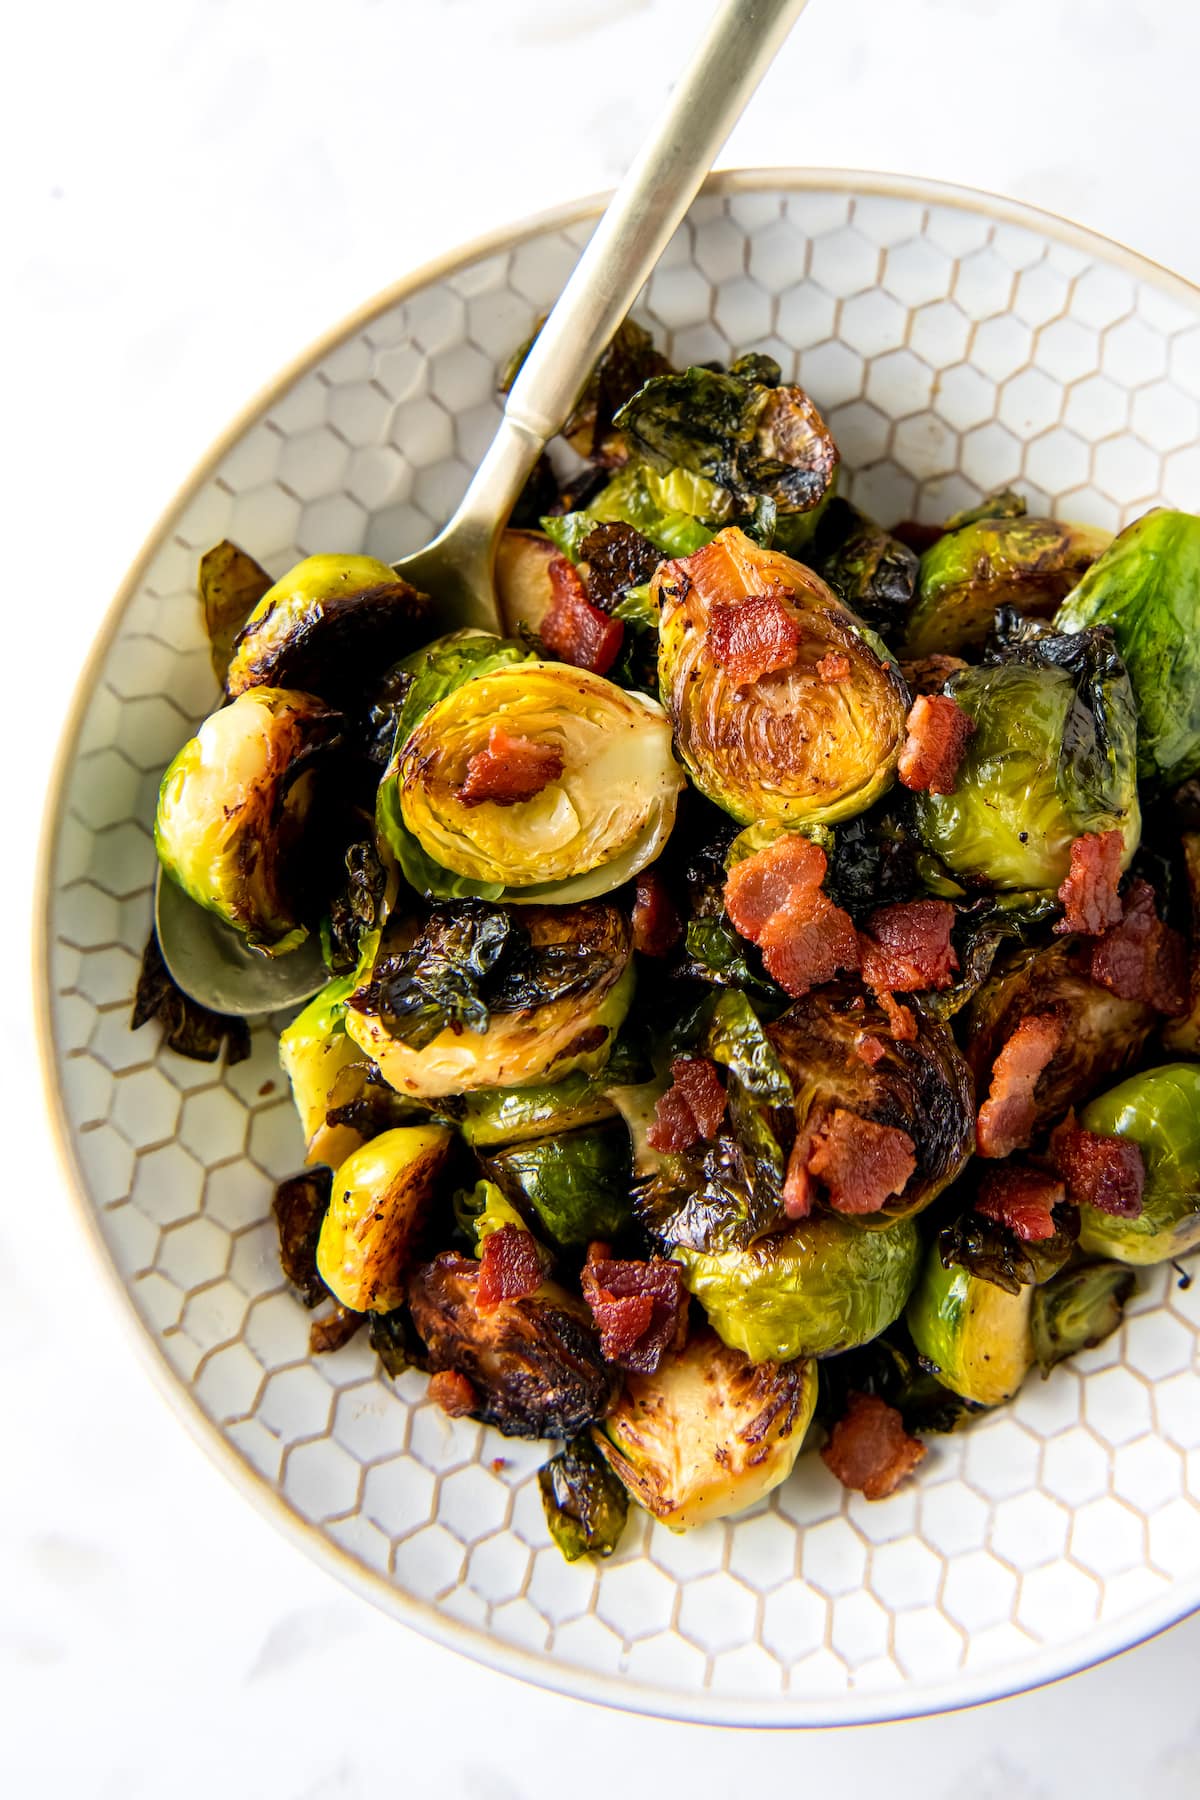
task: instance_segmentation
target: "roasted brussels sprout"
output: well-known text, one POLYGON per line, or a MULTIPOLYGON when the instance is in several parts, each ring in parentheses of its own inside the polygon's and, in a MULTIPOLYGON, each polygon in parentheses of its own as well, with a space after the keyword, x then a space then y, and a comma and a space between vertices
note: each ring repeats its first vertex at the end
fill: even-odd
POLYGON ((165 873, 193 899, 245 935, 252 946, 277 955, 295 948, 307 935, 297 844, 314 798, 315 756, 335 740, 340 719, 310 694, 258 686, 209 717, 168 766, 160 786, 154 832, 157 853, 165 873))
POLYGON ((1032 1337, 1037 1363, 1044 1376, 1059 1362, 1084 1349, 1098 1345, 1120 1327, 1125 1306, 1133 1290, 1135 1278, 1131 1270, 1110 1262, 1067 1269, 1034 1291, 1031 1318, 1032 1337))
POLYGON ((405 582, 386 564, 367 556, 315 555, 301 561, 259 600, 234 644, 225 684, 231 697, 258 686, 297 688, 344 701, 360 690, 363 668, 383 668, 410 649, 428 629, 431 602, 405 582))
POLYGON ((468 1379, 476 1394, 473 1416, 512 1437, 572 1437, 607 1411, 619 1386, 620 1373, 604 1363, 585 1304, 548 1281, 533 1295, 480 1309, 476 1303, 479 1263, 446 1251, 410 1275, 408 1299, 414 1326, 427 1348, 430 1371, 452 1370, 468 1379))
POLYGON ((280 1265, 285 1276, 299 1292, 306 1306, 312 1308, 329 1298, 329 1291, 318 1270, 317 1253, 323 1223, 329 1207, 332 1185, 332 1170, 321 1165, 279 1182, 274 1194, 272 1208, 278 1232, 280 1265))
POLYGON ((944 690, 976 722, 951 794, 918 793, 913 800, 917 836, 956 877, 1011 892, 1055 891, 1069 874, 1071 841, 1082 834, 1121 830, 1125 847, 1121 867, 1127 866, 1139 842, 1140 817, 1135 768, 1136 718, 1128 678, 1107 630, 1069 636, 1033 630, 1010 642, 997 660, 951 674, 944 690))
POLYGON ((1090 1102, 1079 1114, 1079 1125, 1093 1133, 1130 1139, 1140 1147, 1147 1174, 1139 1217, 1117 1217, 1086 1204, 1080 1206, 1080 1248, 1089 1255, 1133 1265, 1155 1264, 1184 1254, 1200 1245, 1200 1064, 1171 1063, 1133 1075, 1090 1102))
POLYGON ((915 1347, 945 1386, 971 1403, 994 1407, 1013 1397, 1032 1366, 1035 1356, 1031 1325, 1034 1287, 1023 1284, 1015 1294, 958 1266, 946 1267, 935 1244, 928 1253, 921 1277, 906 1309, 906 1322, 915 1347))
POLYGON ((948 531, 921 556, 915 601, 908 616, 904 650, 912 659, 938 653, 967 654, 987 641, 998 607, 1013 606, 1028 616, 1048 617, 1111 540, 1108 533, 1092 527, 1028 517, 1003 518, 985 517, 948 531))
POLYGON ((355 986, 353 977, 342 977, 327 984, 280 1035, 280 1060, 289 1080, 306 1145, 306 1162, 335 1168, 363 1142, 362 1134, 351 1127, 326 1122, 337 1077, 346 1067, 362 1060, 363 1051, 345 1032, 346 999, 355 986))
POLYGON ((488 1150, 583 1128, 617 1116, 609 1091, 614 1086, 637 1081, 644 1073, 641 1059, 623 1034, 618 1037, 605 1064, 594 1075, 578 1071, 558 1081, 521 1088, 478 1089, 463 1096, 460 1104, 452 1109, 462 1135, 476 1150, 488 1150))
POLYGON ((888 643, 902 641, 915 590, 919 559, 914 552, 845 500, 836 499, 825 509, 809 561, 824 581, 863 623, 882 634, 888 643))
POLYGON ((502 533, 497 546, 494 577, 501 615, 507 630, 515 634, 524 629, 536 636, 553 597, 549 573, 550 564, 561 552, 558 545, 548 536, 537 531, 508 529, 502 533))
MULTIPOLYGON (((613 419, 620 406, 648 380, 671 369, 667 358, 657 349, 649 332, 631 318, 624 319, 597 360, 560 434, 577 454, 606 468, 625 462, 628 452, 623 436, 614 428, 613 419)), ((544 317, 506 365, 499 385, 501 393, 508 393, 544 323, 544 317)))
POLYGON ((377 823, 412 884, 440 898, 470 892, 489 899, 572 901, 610 892, 656 857, 670 832, 683 779, 671 753, 670 724, 655 701, 623 690, 600 676, 564 663, 532 661, 468 679, 432 707, 405 739, 400 725, 397 754, 380 787, 377 823), (561 771, 532 798, 513 804, 472 804, 460 797, 472 756, 486 749, 492 730, 498 726, 558 752, 561 771), (414 840, 422 856, 418 864, 409 853, 414 840))
POLYGON ((216 677, 223 687, 236 639, 254 608, 272 586, 271 577, 252 557, 228 540, 223 540, 202 556, 199 567, 198 584, 210 645, 211 660, 216 677))
POLYGON ((593 1428, 594 1442, 634 1499, 656 1518, 676 1531, 745 1511, 787 1478, 794 1466, 815 1407, 818 1383, 812 1361, 752 1362, 738 1350, 727 1347, 710 1330, 694 1334, 683 1350, 667 1357, 654 1375, 627 1375, 623 1393, 601 1425, 593 1428))
POLYGON ((582 1246, 594 1240, 609 1240, 618 1235, 630 1220, 630 1160, 627 1134, 622 1127, 600 1127, 543 1138, 501 1151, 488 1159, 487 1168, 504 1189, 519 1195, 548 1235, 562 1246, 582 1246))
POLYGON ((946 1026, 914 1005, 917 1036, 911 1043, 892 1038, 884 1010, 846 984, 822 987, 797 1002, 765 1030, 792 1085, 796 1130, 814 1129, 838 1107, 881 1125, 902 1129, 913 1141, 917 1167, 902 1193, 887 1201, 880 1212, 864 1216, 864 1227, 921 1212, 959 1173, 974 1148, 975 1096, 970 1074, 946 1026), (864 1033, 873 1035, 883 1047, 883 1055, 871 1065, 855 1053, 855 1043, 864 1033))
POLYGON ((741 823, 783 826, 831 822, 862 811, 890 784, 903 741, 907 694, 897 669, 885 650, 813 572, 777 552, 760 550, 739 529, 729 528, 685 562, 660 565, 652 583, 660 608, 659 678, 663 700, 675 723, 678 752, 698 789, 741 823), (710 635, 717 621, 768 595, 774 598, 795 638, 794 661, 752 680, 738 680, 735 667, 718 660, 710 635))
POLYGON ((574 561, 580 560, 583 542, 599 526, 615 523, 629 524, 666 556, 687 556, 707 543, 730 515, 730 499, 723 489, 681 468, 661 474, 639 461, 622 468, 585 506, 564 514, 543 516, 541 526, 557 549, 574 561))
POLYGON ((537 1472, 549 1533, 565 1559, 572 1563, 587 1553, 607 1558, 616 1549, 625 1525, 628 1506, 627 1491, 597 1452, 588 1436, 582 1435, 573 1440, 537 1472))
POLYGON ((392 954, 383 945, 366 982, 347 998, 346 1031, 378 1064, 388 1082, 401 1092, 432 1100, 481 1087, 526 1087, 602 1066, 628 1010, 634 985, 629 923, 613 905, 595 903, 573 907, 528 907, 516 914, 468 903, 437 911, 411 949, 392 954))
POLYGON ((338 1167, 317 1250, 317 1268, 335 1298, 354 1311, 390 1312, 404 1300, 404 1277, 433 1199, 434 1185, 449 1153, 453 1134, 443 1126, 427 1125, 396 1128, 359 1148, 338 1167))
POLYGON ((1153 1009, 1142 1002, 1126 1000, 1091 981, 1077 966, 1073 944, 1062 939, 1048 947, 1032 946, 1015 950, 1005 957, 976 991, 966 1015, 965 1055, 981 1098, 986 1095, 992 1067, 1000 1050, 1027 1016, 1046 1013, 1062 1020, 1065 1029, 1060 1042, 1038 1080, 1034 1096, 1037 1131, 1056 1122, 1072 1107, 1088 1097, 1105 1078, 1119 1072, 1137 1058, 1158 1018, 1153 1009))
POLYGON ((1200 516, 1157 508, 1123 530, 1064 601, 1055 619, 1056 629, 1070 633, 1096 625, 1109 626, 1129 675, 1138 709, 1138 771, 1141 778, 1173 785, 1200 771, 1200 516))
POLYGON ((921 1262, 920 1240, 915 1222, 908 1219, 873 1229, 834 1213, 813 1216, 740 1249, 707 1254, 681 1245, 671 1248, 671 1255, 683 1265, 687 1286, 700 1303, 721 1339, 756 1363, 834 1354, 870 1341, 900 1316, 921 1262))

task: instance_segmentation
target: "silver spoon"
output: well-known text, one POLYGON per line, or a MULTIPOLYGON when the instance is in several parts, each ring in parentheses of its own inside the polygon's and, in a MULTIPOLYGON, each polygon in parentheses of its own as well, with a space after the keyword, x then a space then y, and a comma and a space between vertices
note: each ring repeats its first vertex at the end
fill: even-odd
MULTIPOLYGON (((497 432, 451 521, 429 545, 393 565, 404 580, 435 597, 442 626, 504 630, 492 575, 499 534, 540 452, 566 420, 591 367, 625 317, 806 0, 723 0, 689 66, 669 96, 653 131, 622 181, 528 355, 510 392, 497 432)), ((315 940, 274 961, 250 950, 240 936, 192 901, 160 872, 156 889, 155 924, 164 962, 180 988, 214 1011, 250 1017, 287 1007, 311 996, 327 979, 315 940)))

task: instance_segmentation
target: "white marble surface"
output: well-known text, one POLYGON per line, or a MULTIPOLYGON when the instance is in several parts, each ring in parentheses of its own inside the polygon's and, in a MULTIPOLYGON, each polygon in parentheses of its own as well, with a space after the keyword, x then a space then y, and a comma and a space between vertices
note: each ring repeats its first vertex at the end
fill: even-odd
MULTIPOLYGON (((1 128, 6 348, 3 517, 14 544, 5 609, 6 693, 0 716, 9 852, 0 904, 11 960, 22 969, 40 803, 68 689, 102 609, 154 517, 206 444, 254 388, 340 313, 411 266, 479 229, 612 181, 651 115, 705 0, 240 0, 43 1, 9 25, 1 128)), ((0 1386, 7 1430, 0 1465, 0 1698, 6 1788, 49 1794, 338 1800, 394 1788, 456 1800, 530 1800, 608 1794, 614 1778, 746 1791, 746 1737, 599 1713, 483 1672, 382 1619, 309 1564, 228 1489, 157 1398, 88 1262, 42 1116, 24 977, 15 968, 0 994, 8 1154, 0 1230, 0 1386)), ((904 169, 1008 192, 1068 213, 1200 279, 1194 85, 1200 18, 1190 0, 815 0, 722 160, 904 169)), ((979 1800, 1200 1794, 1199 1618, 1137 1651, 1041 1693, 915 1724, 755 1738, 754 1782, 937 1799, 968 1790, 979 1800)))

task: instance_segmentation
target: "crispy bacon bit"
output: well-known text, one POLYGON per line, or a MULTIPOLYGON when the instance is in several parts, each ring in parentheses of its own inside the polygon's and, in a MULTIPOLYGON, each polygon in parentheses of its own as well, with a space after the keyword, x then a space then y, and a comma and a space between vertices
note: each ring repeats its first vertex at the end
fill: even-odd
POLYGON ((863 1032, 859 1035, 854 1044, 854 1054, 869 1067, 875 1067, 887 1053, 886 1045, 879 1037, 872 1033, 863 1032))
POLYGON ((491 727, 486 748, 472 755, 468 761, 466 776, 456 795, 461 805, 471 808, 487 802, 509 807, 532 798, 562 775, 564 765, 561 750, 520 735, 510 735, 501 723, 491 727))
POLYGON ((912 1138, 899 1128, 883 1125, 837 1106, 818 1135, 807 1162, 808 1173, 823 1181, 832 1208, 844 1213, 869 1213, 878 1211, 890 1196, 901 1193, 916 1167, 915 1148, 912 1138))
POLYGON ((833 651, 825 654, 817 662, 816 667, 818 675, 822 682, 829 684, 838 683, 848 678, 851 673, 851 664, 849 659, 843 652, 833 651))
POLYGON ((877 1396, 853 1393, 845 1414, 838 1420, 820 1454, 827 1467, 845 1487, 861 1491, 868 1500, 885 1499, 925 1456, 926 1447, 906 1432, 900 1412, 877 1396))
POLYGON ((452 1370, 443 1370, 432 1375, 429 1384, 429 1396, 449 1417, 461 1417, 471 1414, 478 1404, 476 1392, 471 1382, 464 1375, 452 1370))
POLYGON ((769 593, 750 597, 734 605, 716 604, 712 610, 705 641, 709 655, 736 683, 754 683, 766 674, 791 668, 797 659, 800 642, 799 629, 780 595, 769 593))
POLYGON ((654 1374, 667 1350, 681 1348, 687 1325, 688 1296, 680 1263, 655 1257, 649 1261, 619 1260, 594 1261, 589 1258, 581 1274, 582 1292, 599 1328, 602 1354, 606 1360, 634 1373, 654 1374))
POLYGON ((729 874, 724 889, 725 909, 738 932, 755 944, 771 918, 787 906, 819 890, 828 865, 824 849, 796 833, 786 833, 760 851, 736 864, 729 874))
POLYGON ((710 1139, 715 1136, 725 1112, 726 1094, 713 1063, 705 1058, 676 1058, 670 1066, 674 1085, 657 1101, 655 1123, 648 1129, 647 1140, 653 1148, 664 1151, 677 1151, 687 1148, 699 1138, 710 1139))
POLYGON ((1069 874, 1057 892, 1064 909, 1064 917, 1054 928, 1056 933, 1079 933, 1098 936, 1122 921, 1122 906, 1118 891, 1124 842, 1121 832, 1115 829, 1101 834, 1088 833, 1076 838, 1071 844, 1069 874))
POLYGON ((604 675, 616 660, 624 639, 624 622, 609 617, 588 600, 582 579, 576 569, 563 557, 554 557, 547 568, 553 598, 538 630, 542 643, 551 655, 569 664, 604 675))
POLYGON ((663 877, 656 870, 647 870, 637 877, 634 903, 631 916, 634 948, 643 954, 654 957, 664 957, 674 946, 681 935, 682 927, 680 917, 663 877))
POLYGON ((1028 1146, 1036 1121, 1034 1097, 1037 1082, 1063 1040, 1063 1022, 1051 1013, 1038 1013, 1025 1016, 994 1060, 988 1096, 979 1110, 977 1121, 977 1153, 984 1158, 1001 1158, 1028 1146))
POLYGON ((945 794, 952 793, 967 742, 975 729, 974 720, 951 698, 943 694, 920 694, 915 701, 906 720, 907 737, 900 754, 897 770, 901 783, 911 790, 945 794))
POLYGON ((799 997, 832 978, 841 970, 857 968, 859 957, 858 939, 850 916, 818 890, 805 900, 793 903, 771 917, 759 939, 767 972, 788 994, 799 997))
POLYGON ((991 1084, 975 1124, 975 1147, 983 1157, 1011 1156, 1014 1150, 1024 1150, 1032 1137, 1036 1114, 1033 1097, 1039 1077, 1063 1039, 1063 1022, 1051 1013, 1027 1013, 991 1065, 991 1084))
POLYGON ((1135 1218, 1142 1213, 1145 1178, 1145 1163, 1140 1146, 1130 1139, 1093 1133, 1080 1127, 1070 1117, 1053 1133, 1050 1143, 1050 1154, 1065 1183, 1068 1198, 1076 1205, 1087 1204, 1113 1216, 1135 1218))
POLYGON ((875 990, 907 992, 948 987, 959 965, 950 939, 956 912, 948 901, 930 899, 889 905, 874 911, 868 920, 866 935, 860 934, 861 963, 864 981, 875 990))
POLYGON ((1087 970, 1091 979, 1123 999, 1142 1002, 1169 1016, 1178 1016, 1188 1009, 1188 980, 1186 952, 1181 936, 1158 919, 1154 890, 1140 878, 1131 884, 1122 921, 1091 946, 1087 970))
POLYGON ((877 990, 876 997, 887 1016, 890 1035, 897 1042, 915 1042, 918 1035, 915 1017, 909 1008, 897 1002, 889 989, 877 990))
POLYGON ((1042 1170, 1021 1164, 1007 1163, 985 1171, 975 1203, 975 1210, 983 1216, 1008 1228, 1023 1242, 1041 1241, 1054 1236, 1056 1228, 1051 1209, 1065 1200, 1064 1183, 1042 1170))
POLYGON ((801 1130, 794 1143, 789 1156, 782 1193, 784 1212, 787 1217, 794 1220, 806 1218, 811 1211, 814 1199, 814 1184, 807 1167, 812 1145, 812 1132, 801 1130))
POLYGON ((925 694, 940 694, 949 675, 969 666, 961 657, 941 653, 933 653, 926 657, 908 661, 902 660, 900 665, 902 674, 909 689, 915 695, 925 694))
POLYGON ((505 1225, 489 1233, 483 1242, 476 1296, 477 1305, 482 1311, 491 1308, 506 1300, 520 1299, 532 1293, 540 1286, 544 1273, 543 1261, 539 1246, 531 1233, 513 1225, 505 1225))

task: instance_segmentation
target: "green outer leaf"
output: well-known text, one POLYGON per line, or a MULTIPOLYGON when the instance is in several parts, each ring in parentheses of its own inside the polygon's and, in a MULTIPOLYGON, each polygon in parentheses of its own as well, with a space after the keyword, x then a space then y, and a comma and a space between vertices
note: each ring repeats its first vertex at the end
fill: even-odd
POLYGON ((719 994, 714 1002, 706 1047, 713 1060, 730 1070, 751 1097, 771 1105, 791 1105, 793 1091, 791 1083, 746 994, 728 988, 719 994))
POLYGON ((468 681, 508 666, 536 660, 536 653, 522 642, 487 634, 454 633, 440 639, 403 660, 400 666, 414 677, 398 716, 393 759, 422 718, 441 700, 468 681))
POLYGON ((537 1472, 549 1533, 566 1560, 573 1563, 586 1553, 606 1557, 616 1549, 625 1525, 629 1500, 624 1486, 593 1446, 586 1433, 572 1440, 537 1472))
POLYGON ((1200 1246, 1200 1065, 1178 1062, 1134 1074, 1088 1103, 1079 1114, 1079 1125, 1092 1132, 1129 1138, 1140 1146, 1147 1171, 1141 1216, 1133 1219, 1114 1217, 1085 1204, 1081 1208, 1080 1248, 1090 1255, 1134 1265, 1148 1265, 1164 1261, 1200 1246))
POLYGON ((1072 633, 1096 623, 1110 626, 1129 673, 1139 710, 1138 768, 1140 777, 1175 784, 1200 771, 1200 516, 1156 509, 1126 528, 1097 560, 1063 602, 1055 619, 1056 629, 1072 633))
POLYGON ((717 491, 696 487, 670 486, 657 477, 652 490, 653 472, 637 462, 626 465, 591 502, 587 508, 564 515, 549 515, 540 520, 541 528, 572 562, 578 561, 581 543, 597 523, 628 522, 667 556, 683 557, 702 547, 713 537, 729 507, 727 495, 723 511, 710 527, 690 512, 662 504, 664 496, 698 498, 717 491))
POLYGON ((595 1239, 612 1239, 629 1223, 630 1162, 626 1133, 621 1127, 600 1127, 521 1144, 488 1158, 489 1171, 504 1187, 523 1197, 549 1235, 560 1244, 582 1246, 595 1239))

